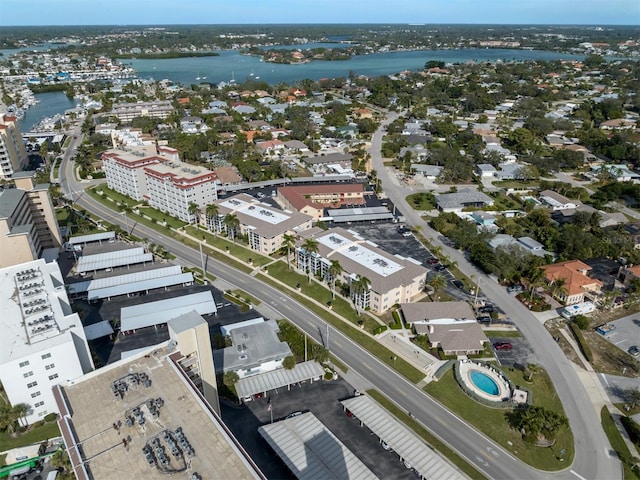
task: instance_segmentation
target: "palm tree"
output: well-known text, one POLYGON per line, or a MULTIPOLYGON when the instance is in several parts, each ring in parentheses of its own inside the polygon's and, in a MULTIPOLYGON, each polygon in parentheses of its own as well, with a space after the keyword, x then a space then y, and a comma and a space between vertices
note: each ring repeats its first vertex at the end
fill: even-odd
POLYGON ((282 241, 282 248, 286 249, 287 261, 287 265, 289 270, 290 268, 290 253, 292 248, 294 248, 296 239, 295 235, 291 234, 286 234, 286 232, 283 236, 282 241))
POLYGON ((335 299, 335 284, 337 279, 344 271, 341 265, 338 260, 332 260, 328 270, 329 275, 331 279, 332 293, 332 298, 335 299))
POLYGON ((447 280, 441 273, 437 273, 431 277, 427 282, 433 289, 434 293, 437 299, 437 293, 446 286, 447 280))
POLYGON ((311 259, 313 255, 318 253, 318 241, 312 238, 308 238, 302 243, 302 248, 306 253, 306 263, 305 268, 308 274, 309 284, 311 283, 311 259))
POLYGON ((213 232, 215 236, 217 232, 215 223, 215 219, 219 216, 219 206, 216 204, 208 204, 205 209, 206 223, 210 232, 211 228, 213 222, 213 232))
POLYGON ((356 308, 356 311, 359 315, 359 308, 364 302, 362 296, 368 292, 369 292, 371 283, 369 279, 365 277, 358 275, 355 280, 352 280, 350 286, 352 299, 356 308))
POLYGON ((236 229, 240 226, 240 222, 235 214, 228 213, 224 218, 223 221, 226 227, 228 235, 230 233, 232 237, 233 244, 235 247, 235 239, 236 229))
POLYGON ((199 223, 199 219, 200 207, 194 202, 190 202, 188 206, 189 222, 190 225, 193 217, 196 217, 196 224, 199 223))

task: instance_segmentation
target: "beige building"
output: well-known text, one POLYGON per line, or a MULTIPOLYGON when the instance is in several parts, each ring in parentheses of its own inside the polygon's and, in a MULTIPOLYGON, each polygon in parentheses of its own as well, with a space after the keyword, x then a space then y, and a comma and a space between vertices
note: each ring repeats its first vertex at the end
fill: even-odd
POLYGON ((228 228, 224 221, 225 215, 235 215, 239 221, 238 234, 247 236, 250 248, 262 254, 269 255, 280 249, 283 244, 283 235, 288 234, 295 234, 310 229, 312 225, 312 218, 302 213, 276 209, 247 194, 241 194, 214 202, 219 208, 217 218, 208 218, 205 211, 201 212, 201 217, 209 230, 214 230, 219 233, 226 232, 228 228))
POLYGON ((5 267, 39 259, 46 249, 59 249, 62 244, 62 239, 49 193, 49 184, 34 185, 34 172, 19 172, 14 175, 15 188, 3 190, 0 194, 0 266, 5 267))
POLYGON ((128 103, 120 103, 114 104, 110 114, 115 116, 122 122, 127 123, 137 117, 146 117, 164 119, 170 116, 175 111, 170 100, 159 100, 161 101, 128 103))
POLYGON ((278 188, 277 197, 279 201, 283 204, 285 208, 292 209, 313 217, 314 221, 316 221, 323 217, 325 209, 335 209, 345 205, 354 205, 363 206, 367 204, 364 198, 365 191, 362 184, 358 183, 336 183, 334 184, 310 185, 288 186, 278 188))
POLYGON ((301 234, 296 249, 296 258, 298 267, 331 282, 329 270, 333 260, 338 261, 344 271, 338 280, 344 284, 350 285, 350 296, 359 309, 368 309, 379 314, 386 312, 395 304, 408 302, 421 293, 425 285, 427 269, 415 260, 387 253, 353 232, 340 228, 335 228, 325 231, 317 227, 301 234), (305 250, 304 243, 307 238, 317 241, 317 253, 310 253, 305 250), (368 279, 368 289, 354 288, 358 279, 368 279))
POLYGON ((0 114, 0 180, 5 179, 11 179, 15 173, 24 169, 28 163, 28 156, 17 123, 17 118, 6 114, 0 114))
POLYGON ((547 265, 541 267, 544 273, 544 278, 547 284, 553 287, 554 283, 560 281, 562 286, 553 294, 556 298, 566 305, 570 305, 585 302, 585 295, 596 296, 600 294, 603 283, 599 280, 588 276, 588 272, 592 269, 592 267, 578 260, 570 260, 563 262, 547 265))

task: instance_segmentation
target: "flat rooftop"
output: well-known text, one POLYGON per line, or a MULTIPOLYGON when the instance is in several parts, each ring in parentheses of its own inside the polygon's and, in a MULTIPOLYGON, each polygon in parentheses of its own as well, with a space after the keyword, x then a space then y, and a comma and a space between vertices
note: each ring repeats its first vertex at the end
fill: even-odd
MULTIPOLYGON (((79 479, 121 480, 125 478, 156 479, 189 479, 191 474, 197 473, 204 479, 265 479, 219 418, 193 389, 168 355, 167 343, 160 348, 110 365, 70 382, 65 382, 54 390, 61 412, 61 430, 74 465, 84 465, 84 473, 76 467, 76 474, 79 479), (164 466, 150 465, 142 449, 157 439, 165 452, 169 463, 164 466), (147 387, 132 380, 132 374, 145 374, 152 383, 147 387), (118 380, 128 385, 122 397, 113 393, 112 387, 118 380), (180 429, 194 453, 191 457, 175 434, 180 429), (174 456, 164 433, 172 437, 181 454, 174 456), (140 425, 133 411, 138 406, 145 423, 140 425), (133 418, 133 426, 127 426, 126 417, 133 418), (158 414, 157 419, 151 414, 154 404, 158 414), (153 400, 152 407, 148 406, 148 400, 153 400), (126 446, 122 439, 129 439, 126 446)), ((159 458, 154 446, 152 458, 159 458)))
POLYGON ((258 204, 246 201, 238 196, 227 199, 219 203, 220 206, 227 208, 238 214, 240 213, 273 225, 283 222, 291 217, 284 212, 276 210, 264 204, 258 204))
POLYGON ((46 349, 71 340, 65 333, 73 327, 82 332, 82 323, 76 313, 65 313, 62 306, 68 304, 68 300, 61 272, 57 263, 47 263, 42 259, 0 269, 0 303, 2 307, 2 315, 0 315, 0 329, 3 333, 0 337, 0 363, 5 363, 22 357, 30 353, 46 349))

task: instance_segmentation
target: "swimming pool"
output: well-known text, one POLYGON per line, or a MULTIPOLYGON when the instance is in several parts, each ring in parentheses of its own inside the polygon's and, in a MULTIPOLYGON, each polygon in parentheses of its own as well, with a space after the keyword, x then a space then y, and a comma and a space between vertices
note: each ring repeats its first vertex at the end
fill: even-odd
POLYGON ((478 388, 487 394, 496 396, 500 393, 500 389, 496 383, 491 377, 484 373, 478 370, 472 370, 469 372, 469 376, 473 384, 478 388))

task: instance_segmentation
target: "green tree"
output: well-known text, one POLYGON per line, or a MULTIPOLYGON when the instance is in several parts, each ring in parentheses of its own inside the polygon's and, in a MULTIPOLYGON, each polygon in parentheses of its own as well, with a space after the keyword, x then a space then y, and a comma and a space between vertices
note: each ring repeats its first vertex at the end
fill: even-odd
POLYGON ((306 262, 304 268, 308 275, 309 285, 311 282, 311 261, 313 256, 317 254, 319 250, 319 246, 318 241, 312 238, 307 238, 303 243, 301 248, 305 251, 306 262))
POLYGON ((637 386, 632 388, 626 389, 624 393, 624 397, 626 401, 631 403, 631 409, 634 409, 636 405, 640 403, 640 388, 639 390, 637 386))
POLYGON ((291 251, 294 247, 296 238, 295 235, 284 233, 282 240, 282 248, 286 250, 287 266, 290 271, 290 257, 291 251))
POLYGON ((344 270, 338 260, 331 260, 331 263, 329 267, 328 271, 331 281, 331 286, 332 298, 336 299, 335 298, 335 284, 338 277, 342 274, 344 270))
POLYGON ((434 298, 438 298, 439 292, 446 286, 447 282, 446 278, 440 273, 433 274, 426 283, 433 289, 434 298))
POLYGON ((229 233, 232 237, 233 244, 235 245, 236 231, 240 224, 239 220, 235 214, 230 213, 224 216, 223 222, 225 225, 228 235, 229 233))
POLYGON ((359 315, 359 308, 363 308, 365 304, 365 296, 369 291, 371 287, 371 281, 366 277, 358 275, 355 280, 351 280, 350 287, 351 297, 353 301, 356 308, 356 311, 359 315))
POLYGON ((239 379, 239 377, 237 373, 233 371, 228 372, 224 373, 223 377, 223 381, 224 385, 225 385, 231 389, 233 389, 235 385, 239 379))
POLYGON ((215 220, 219 214, 219 206, 213 202, 212 204, 208 204, 205 208, 206 224, 210 232, 212 229, 215 236, 217 231, 215 224, 215 220))
POLYGON ((195 216, 195 223, 198 224, 199 222, 200 207, 194 202, 190 202, 188 206, 189 221, 189 225, 193 221, 195 216))
POLYGON ((282 364, 283 368, 289 370, 293 369, 296 365, 296 360, 294 356, 288 356, 283 360, 282 364))

